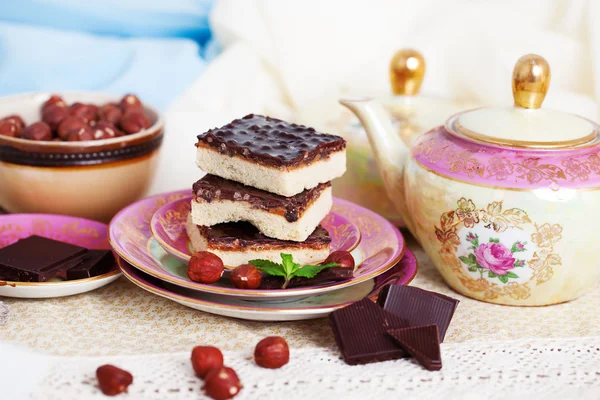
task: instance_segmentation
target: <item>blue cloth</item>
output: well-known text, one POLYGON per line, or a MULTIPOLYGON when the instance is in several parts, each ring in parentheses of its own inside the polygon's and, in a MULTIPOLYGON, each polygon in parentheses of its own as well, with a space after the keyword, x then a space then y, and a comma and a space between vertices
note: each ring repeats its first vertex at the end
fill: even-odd
POLYGON ((167 105, 199 76, 206 64, 204 50, 208 47, 215 55, 215 45, 208 46, 211 37, 207 18, 213 0, 84 0, 0 0, 0 96, 28 91, 93 90, 116 93, 134 92, 142 99, 162 109, 167 105))

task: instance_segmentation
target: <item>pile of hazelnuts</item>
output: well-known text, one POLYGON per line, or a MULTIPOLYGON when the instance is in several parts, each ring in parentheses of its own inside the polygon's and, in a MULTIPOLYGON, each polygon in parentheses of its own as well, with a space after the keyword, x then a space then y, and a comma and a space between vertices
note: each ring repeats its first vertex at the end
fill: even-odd
POLYGON ((150 126, 150 122, 144 113, 142 104, 138 97, 132 94, 127 94, 117 103, 109 103, 100 106, 78 102, 68 105, 63 98, 57 95, 53 95, 41 106, 41 120, 27 126, 22 118, 18 115, 11 115, 0 119, 0 135, 37 141, 86 141, 108 139, 136 133, 150 126))
MULTIPOLYGON (((224 265, 220 257, 208 251, 200 251, 192 255, 188 264, 187 274, 190 279, 195 282, 207 284, 211 284, 216 282, 222 277, 224 270, 224 265)), ((256 267, 250 264, 242 264, 231 271, 230 279, 234 287, 240 289, 259 289, 262 282, 262 274, 256 267)), ((331 253, 323 264, 332 263, 338 263, 340 268, 350 268, 354 269, 355 263, 353 256, 347 251, 338 250, 331 253)))
MULTIPOLYGON (((202 388, 206 395, 216 400, 226 400, 235 397, 243 387, 235 370, 224 365, 224 358, 222 353, 218 348, 211 346, 195 346, 191 354, 191 363, 196 376, 205 381, 202 388)), ((289 347, 285 339, 279 336, 271 336, 263 339, 255 346, 254 359, 256 364, 263 368, 275 369, 280 368, 289 362, 289 347)), ((107 364, 98 368, 96 372, 99 387, 105 395, 114 396, 124 392, 133 381, 132 374, 115 366, 107 364)))

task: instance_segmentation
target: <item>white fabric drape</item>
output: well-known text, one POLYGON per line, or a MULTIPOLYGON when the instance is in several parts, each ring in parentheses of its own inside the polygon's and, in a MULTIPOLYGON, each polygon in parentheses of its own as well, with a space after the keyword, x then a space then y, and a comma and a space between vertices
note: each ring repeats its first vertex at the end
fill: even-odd
POLYGON ((211 16, 211 25, 224 50, 188 90, 167 111, 168 130, 160 170, 151 191, 161 192, 190 186, 202 174, 194 165, 194 136, 207 129, 252 112, 317 124, 325 115, 339 112, 338 97, 350 94, 386 95, 390 93, 387 70, 389 59, 398 48, 411 47, 423 52, 428 66, 422 90, 422 94, 482 105, 512 105, 511 75, 514 62, 523 54, 536 53, 544 56, 551 64, 552 80, 544 107, 566 110, 597 121, 600 95, 600 31, 593 22, 600 20, 600 2, 589 0, 497 0, 491 1, 445 0, 218 0, 211 16))

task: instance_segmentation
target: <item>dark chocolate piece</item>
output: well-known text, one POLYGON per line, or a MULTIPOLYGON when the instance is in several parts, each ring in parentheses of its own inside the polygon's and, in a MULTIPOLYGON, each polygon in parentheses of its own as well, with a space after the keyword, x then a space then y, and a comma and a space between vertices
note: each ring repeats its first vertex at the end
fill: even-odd
POLYGON ((329 234, 323 227, 318 226, 305 242, 285 241, 268 237, 260 233, 256 227, 249 223, 245 222, 236 222, 234 223, 228 223, 218 224, 211 227, 201 226, 197 226, 201 235, 207 239, 209 248, 216 248, 222 250, 242 250, 247 247, 253 247, 260 246, 262 250, 273 249, 306 248, 317 249, 325 247, 332 241, 329 234))
POLYGON ((197 147, 213 148, 223 154, 240 157, 255 163, 281 168, 292 168, 302 165, 306 165, 324 158, 328 158, 331 153, 343 150, 347 142, 341 137, 317 132, 312 128, 264 116, 250 114, 241 119, 237 119, 222 127, 212 129, 198 136, 197 147))
POLYGON ((67 280, 72 280, 89 278, 107 273, 112 269, 115 264, 115 260, 113 254, 110 250, 89 250, 80 260, 80 262, 75 266, 66 271, 66 276, 67 280))
POLYGON ((418 360, 421 365, 429 371, 442 369, 442 364, 439 337, 437 325, 431 325, 388 330, 388 334, 394 338, 401 347, 418 360))
POLYGON ((193 185, 193 191, 196 199, 201 199, 209 203, 216 200, 244 201, 250 203, 252 208, 261 209, 271 213, 284 216, 288 222, 293 222, 298 220, 303 214, 321 194, 324 190, 331 186, 330 182, 320 184, 314 188, 306 190, 298 194, 291 197, 285 197, 216 176, 211 174, 205 176, 193 185))
POLYGON ((424 290, 416 287, 397 285, 389 285, 383 289, 378 298, 378 304, 386 310, 402 318, 408 322, 410 326, 422 326, 432 324, 437 324, 439 335, 439 341, 443 342, 445 335, 453 316, 459 301, 450 297, 437 293, 424 290))
POLYGON ((368 299, 364 299, 332 312, 329 317, 329 321, 334 333, 337 344, 346 363, 352 365, 384 361, 406 357, 407 354, 386 331, 408 327, 406 321, 386 311, 368 299))
MULTIPOLYGON (((353 277, 353 270, 349 268, 343 268, 335 267, 333 268, 328 268, 322 271, 312 278, 295 277, 291 279, 287 287, 289 288, 298 287, 317 285, 327 282, 334 282, 347 280, 353 277)), ((281 277, 268 275, 262 279, 260 289, 267 290, 280 289, 284 283, 284 279, 281 277)))
POLYGON ((78 263, 81 256, 83 256, 88 250, 82 247, 34 235, 20 240, 13 244, 0 249, 0 279, 9 281, 24 282, 45 282, 78 263))

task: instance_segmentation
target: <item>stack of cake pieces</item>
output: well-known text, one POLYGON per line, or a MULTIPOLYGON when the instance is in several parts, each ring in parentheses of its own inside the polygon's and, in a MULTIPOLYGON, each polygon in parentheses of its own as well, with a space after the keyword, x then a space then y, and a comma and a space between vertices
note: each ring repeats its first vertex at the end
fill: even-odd
POLYGON ((255 258, 281 262, 280 253, 290 253, 296 262, 303 265, 322 261, 328 256, 331 239, 327 231, 319 224, 332 208, 331 180, 342 175, 346 168, 345 140, 341 137, 320 133, 311 128, 264 116, 250 114, 219 128, 212 129, 198 136, 197 149, 197 165, 208 174, 193 185, 193 196, 187 230, 194 251, 209 251, 219 256, 227 267, 235 267, 255 258))

